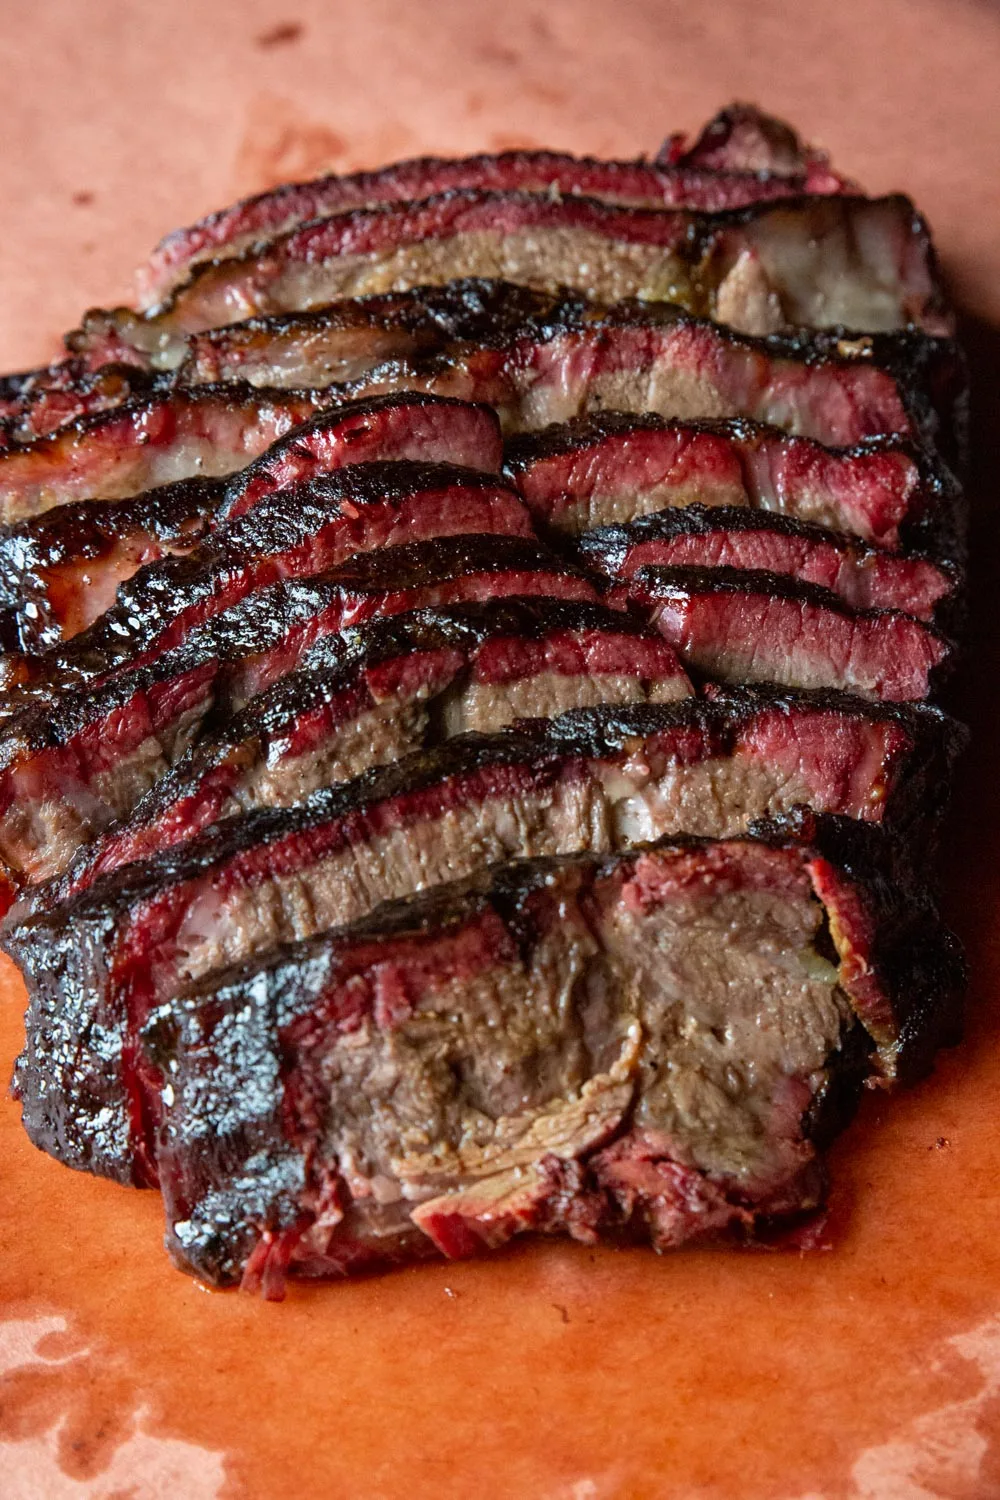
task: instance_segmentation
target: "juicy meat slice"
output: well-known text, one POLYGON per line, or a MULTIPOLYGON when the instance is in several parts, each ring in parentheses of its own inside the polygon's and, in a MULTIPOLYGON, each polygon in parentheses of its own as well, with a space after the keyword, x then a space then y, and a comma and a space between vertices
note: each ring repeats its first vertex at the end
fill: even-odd
POLYGON ((0 518, 12 524, 61 504, 88 499, 118 499, 192 476, 214 477, 231 473, 330 401, 323 393, 261 390, 238 385, 159 392, 78 419, 29 443, 0 452, 0 518))
POLYGON ((6 421, 17 415, 23 402, 31 397, 36 391, 47 390, 57 391, 72 388, 75 382, 83 378, 90 371, 87 362, 79 358, 66 358, 42 367, 0 375, 0 420, 6 421))
POLYGON ((835 688, 890 701, 924 700, 950 660, 951 647, 934 628, 895 609, 853 609, 829 589, 776 573, 719 566, 714 568, 643 566, 621 593, 644 611, 690 669, 724 683, 765 682, 801 688, 835 688))
MULTIPOLYGON (((691 209, 714 212, 806 192, 840 192, 840 180, 806 160, 798 171, 785 172, 656 162, 600 160, 547 151, 510 151, 495 155, 483 154, 457 159, 427 157, 403 161, 378 170, 291 184, 242 200, 164 238, 138 275, 141 305, 151 307, 199 261, 237 254, 258 240, 284 233, 307 221, 358 208, 425 199, 458 188, 584 196, 630 206, 691 209)), ((775 121, 771 128, 788 130, 775 121)))
POLYGON ((403 390, 420 391, 493 405, 508 434, 532 431, 606 409, 684 419, 747 417, 832 446, 849 446, 887 435, 912 437, 938 448, 950 460, 960 447, 952 432, 961 425, 966 390, 961 362, 952 343, 894 334, 862 341, 743 338, 703 320, 692 319, 668 306, 630 303, 526 332, 510 341, 457 342, 431 357, 391 359, 357 380, 330 390, 339 399, 354 399, 403 390))
POLYGON ((336 469, 382 459, 404 459, 425 463, 448 463, 497 475, 502 461, 502 442, 497 415, 482 404, 463 403, 450 398, 403 391, 351 402, 338 402, 275 443, 232 477, 219 510, 219 521, 228 521, 243 515, 274 491, 289 488, 336 469))
POLYGON ((848 535, 783 515, 737 508, 696 504, 679 510, 664 510, 627 524, 596 529, 579 536, 575 551, 583 565, 620 579, 630 579, 642 568, 652 565, 699 569, 719 567, 784 574, 829 589, 855 610, 898 610, 928 622, 959 585, 957 570, 919 555, 894 552, 870 546, 848 535))
POLYGON ((332 663, 321 664, 326 641, 296 670, 207 733, 161 777, 124 820, 78 853, 67 873, 63 888, 74 892, 123 863, 146 858, 197 833, 223 817, 256 807, 290 805, 327 786, 463 732, 493 732, 520 718, 545 718, 589 706, 671 702, 691 694, 692 687, 676 656, 663 639, 627 615, 596 605, 529 599, 506 599, 394 617, 361 631, 345 664, 343 645, 338 640, 332 663))
POLYGON ((6 399, 0 399, 0 428, 4 447, 33 440, 80 418, 120 407, 131 399, 147 395, 157 388, 155 379, 133 361, 125 363, 105 362, 94 371, 83 371, 78 360, 68 360, 63 366, 26 374, 19 390, 6 399))
POLYGON ((287 578, 306 577, 332 570, 357 554, 442 537, 476 534, 535 538, 528 513, 514 490, 492 475, 452 465, 405 462, 357 463, 268 494, 250 509, 221 524, 187 556, 145 565, 120 587, 114 603, 97 621, 55 656, 69 670, 82 661, 88 674, 103 677, 124 663, 139 667, 187 639, 192 630, 257 590, 287 578))
MULTIPOLYGON (((404 291, 343 299, 311 312, 252 318, 186 336, 162 328, 131 309, 91 310, 66 342, 75 353, 67 363, 75 369, 102 367, 127 351, 127 357, 161 372, 179 369, 179 380, 192 384, 240 379, 259 385, 316 386, 352 379, 386 358, 408 355, 432 346, 446 336, 472 339, 495 338, 503 328, 513 331, 529 322, 543 323, 555 309, 583 309, 585 300, 563 292, 556 297, 509 283, 468 278, 451 281, 442 286, 420 286, 404 291)), ((61 366, 38 374, 43 381, 59 374, 61 366)))
POLYGON ((19 449, 0 454, 0 515, 10 524, 59 505, 82 499, 120 499, 192 475, 220 476, 239 470, 291 433, 278 451, 286 460, 287 483, 298 476, 288 458, 297 450, 294 429, 314 416, 322 419, 308 431, 321 433, 322 456, 308 473, 381 458, 408 458, 495 470, 499 464, 499 435, 494 416, 428 394, 404 392, 367 401, 345 402, 328 392, 262 392, 246 386, 224 386, 175 390, 82 420, 19 449))
MULTIPOLYGON (((426 288, 415 292, 343 299, 313 313, 255 317, 186 337, 169 339, 151 355, 158 368, 176 369, 179 383, 194 385, 217 381, 245 380, 253 384, 269 384, 272 373, 280 387, 300 385, 297 371, 315 374, 317 388, 353 380, 384 361, 435 349, 444 333, 434 316, 426 288)), ((119 338, 125 330, 141 338, 144 324, 139 316, 123 309, 112 314, 119 338)), ((100 314, 91 314, 88 325, 89 348, 93 349, 100 314)))
MULTIPOLYGON (((255 320, 193 339, 190 359, 178 378, 198 381, 203 373, 239 374, 257 385, 325 387, 348 360, 363 372, 337 392, 367 390, 430 390, 487 401, 497 407, 509 432, 530 431, 608 408, 680 419, 750 417, 828 444, 851 445, 884 434, 910 434, 949 453, 959 447, 966 394, 965 368, 953 343, 899 334, 850 339, 829 335, 761 340, 742 336, 662 303, 626 302, 604 309, 571 295, 547 296, 501 282, 468 280, 381 298, 352 299, 312 313, 255 320), (388 363, 376 359, 387 340, 397 347, 388 363)), ((96 325, 79 336, 100 346, 104 336, 96 325)), ((187 346, 180 340, 170 357, 176 363, 187 346)))
POLYGON ((52 509, 19 524, 0 528, 0 650, 36 653, 84 631, 112 605, 117 587, 148 562, 189 553, 208 533, 224 493, 224 480, 192 478, 145 492, 129 500, 77 502, 52 509))
POLYGON ((921 450, 901 437, 871 438, 856 447, 836 449, 744 419, 711 422, 666 420, 653 415, 608 411, 510 439, 505 450, 504 473, 520 492, 538 526, 571 535, 687 505, 746 507, 840 530, 891 549, 904 542, 941 553, 961 551, 955 536, 958 490, 942 465, 932 465, 921 450))
POLYGON ((155 1182, 154 1135, 158 1095, 136 1060, 137 1037, 151 1010, 212 970, 365 915, 381 902, 471 875, 505 859, 622 851, 641 841, 681 832, 726 837, 801 806, 876 822, 895 801, 927 791, 906 782, 904 717, 838 703, 746 691, 707 702, 692 698, 667 706, 584 710, 490 736, 466 735, 316 794, 302 805, 244 813, 149 861, 121 867, 66 902, 47 888, 4 929, 4 946, 21 968, 32 998, 28 1054, 17 1075, 26 1125, 35 1142, 67 1162, 121 1180, 155 1182))
POLYGON ((581 197, 553 198, 522 193, 457 190, 418 202, 363 209, 313 221, 234 256, 203 263, 146 317, 142 343, 148 349, 164 336, 190 334, 258 315, 305 311, 341 297, 390 292, 467 277, 499 277, 552 293, 565 286, 604 303, 632 296, 674 302, 754 335, 801 327, 888 331, 913 325, 931 334, 950 334, 953 324, 943 299, 927 228, 907 199, 822 196, 761 204, 719 215, 620 207, 581 197))
POLYGON ((810 193, 843 191, 851 185, 831 169, 826 153, 804 143, 785 121, 764 114, 754 106, 737 102, 722 110, 708 122, 694 142, 689 143, 683 133, 668 136, 656 158, 657 164, 714 172, 757 173, 794 179, 805 175, 810 193))
MULTIPOLYGON (((279 488, 312 483, 315 477, 380 458, 447 459, 484 471, 498 470, 502 450, 498 424, 493 412, 405 395, 326 411, 275 443, 226 488, 223 480, 186 480, 124 501, 78 502, 51 510, 0 531, 0 646, 7 651, 36 652, 79 634, 112 607, 116 590, 145 564, 188 552, 212 530, 220 516, 238 515, 279 488)), ((493 529, 469 525, 464 530, 493 529)))
POLYGON ((452 1259, 496 1248, 520 1232, 563 1233, 588 1245, 602 1238, 650 1240, 659 1251, 732 1228, 744 1239, 821 1208, 825 1186, 818 1150, 849 1118, 869 1062, 867 1030, 926 1004, 924 1044, 952 1034, 962 970, 949 937, 937 928, 911 947, 881 889, 812 848, 786 842, 688 841, 599 861, 591 857, 510 865, 487 881, 384 907, 372 917, 203 980, 155 1011, 143 1034, 144 1063, 155 1079, 168 1080, 157 1150, 169 1248, 178 1266, 216 1285, 236 1284, 278 1300, 286 1276, 340 1276, 440 1253, 452 1259))
POLYGON ((189 640, 145 665, 121 670, 97 685, 51 673, 22 695, 10 694, 10 716, 0 724, 0 852, 9 873, 0 894, 4 910, 19 882, 41 880, 64 869, 77 848, 130 809, 199 735, 209 713, 234 712, 297 667, 320 642, 326 664, 336 665, 339 653, 359 650, 353 631, 374 620, 414 610, 513 596, 597 602, 593 585, 571 565, 518 538, 481 536, 443 539, 360 556, 350 564, 310 579, 288 580, 256 592, 191 632, 189 640))

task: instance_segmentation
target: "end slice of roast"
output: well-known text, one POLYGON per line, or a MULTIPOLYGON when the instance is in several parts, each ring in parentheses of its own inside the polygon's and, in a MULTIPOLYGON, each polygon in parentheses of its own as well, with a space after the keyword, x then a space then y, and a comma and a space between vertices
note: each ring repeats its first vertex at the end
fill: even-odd
MULTIPOLYGON (((946 755, 935 716, 833 699, 745 690, 707 702, 691 698, 672 705, 584 710, 488 736, 469 734, 321 792, 295 807, 244 813, 148 861, 121 867, 68 901, 44 886, 5 923, 4 947, 20 966, 31 996, 27 1048, 16 1075, 27 1129, 36 1144, 71 1165, 127 1181, 155 1181, 153 1136, 158 1116, 158 1091, 136 1058, 138 1034, 149 1014, 188 981, 286 942, 365 915, 382 902, 475 873, 505 859, 618 851, 667 834, 731 835, 803 806, 871 823, 918 824, 944 796, 946 755)), ((886 1035, 885 1066, 891 1070, 894 1044, 886 1035)))
POLYGON ((645 516, 626 525, 603 527, 580 535, 574 550, 582 564, 615 578, 630 579, 643 567, 722 568, 779 573, 828 589, 856 610, 893 609, 929 622, 961 584, 958 569, 922 556, 872 547, 848 535, 783 515, 725 506, 709 507, 698 504, 645 516))
POLYGON ((324 407, 339 406, 337 413, 324 412, 324 469, 337 468, 348 462, 394 458, 449 462, 495 470, 499 465, 499 437, 493 415, 419 393, 403 393, 374 401, 346 404, 323 392, 264 392, 242 385, 176 390, 133 401, 116 410, 84 418, 20 448, 0 453, 0 517, 12 524, 57 505, 89 499, 119 499, 184 478, 233 474, 324 407))
POLYGON ((487 881, 380 908, 372 917, 205 979, 155 1010, 143 1033, 148 1068, 165 1083, 157 1155, 170 1250, 178 1266, 208 1281, 281 1297, 286 1276, 342 1276, 436 1254, 457 1258, 494 1249, 520 1233, 564 1234, 580 1242, 650 1240, 659 1251, 724 1231, 769 1239, 783 1220, 795 1226, 824 1204, 821 1147, 850 1116, 876 1034, 890 1017, 916 1013, 932 1044, 951 1030, 962 965, 947 934, 900 918, 878 884, 834 865, 817 849, 781 842, 690 840, 604 860, 587 857, 505 866, 487 881))
MULTIPOLYGON (((406 160, 377 170, 286 185, 240 201, 164 238, 138 275, 143 306, 152 306, 199 261, 240 253, 256 241, 284 233, 308 221, 357 208, 424 199, 455 189, 534 192, 562 196, 585 196, 623 205, 718 211, 802 193, 841 191, 843 183, 817 160, 802 158, 794 171, 787 149, 780 157, 787 170, 703 166, 698 163, 580 158, 557 152, 523 150, 453 159, 429 157, 406 160)), ((778 122, 768 122, 771 131, 792 133, 778 122)))
POLYGON ((292 805, 320 789, 460 733, 496 731, 521 718, 548 718, 582 707, 670 702, 691 695, 692 687, 673 650, 656 634, 625 614, 596 605, 514 598, 401 615, 351 633, 348 639, 327 637, 306 657, 309 664, 283 678, 219 726, 210 729, 156 783, 122 822, 79 851, 66 873, 62 888, 74 892, 123 863, 145 858, 190 837, 223 818, 255 807, 292 805), (332 643, 332 662, 318 662, 332 643))
POLYGON ((931 626, 895 609, 853 609, 831 590, 778 573, 723 567, 649 567, 642 567, 614 598, 617 603, 628 597, 676 649, 687 669, 724 683, 768 683, 801 688, 837 688, 868 697, 892 701, 925 700, 950 664, 952 649, 947 639, 931 626))
POLYGON ((867 542, 893 548, 906 543, 943 556, 961 552, 958 488, 944 466, 932 464, 922 449, 902 437, 869 438, 855 447, 835 448, 745 419, 686 421, 664 419, 649 413, 607 411, 511 438, 505 446, 504 473, 522 495, 538 526, 569 536, 687 505, 742 507, 786 516, 852 534, 867 542))
POLYGON ((593 584, 572 565, 519 538, 478 536, 443 539, 365 555, 322 576, 284 582, 258 591, 191 632, 189 640, 140 667, 121 666, 101 685, 86 684, 87 668, 97 677, 107 663, 75 660, 76 674, 47 669, 47 658, 23 658, 22 665, 36 674, 21 691, 7 694, 8 718, 0 724, 0 854, 7 864, 6 906, 14 887, 61 871, 78 847, 127 812, 199 735, 208 716, 237 710, 294 669, 321 644, 327 666, 362 646, 350 632, 375 620, 413 610, 513 596, 597 603, 593 584))
POLYGON ((933 335, 952 332, 927 227, 907 199, 821 196, 758 204, 721 214, 623 207, 584 197, 457 189, 427 199, 356 210, 313 221, 230 257, 203 262, 148 317, 144 341, 173 333, 188 334, 257 315, 307 310, 337 298, 394 291, 466 277, 497 277, 553 293, 564 285, 600 302, 627 297, 672 301, 749 333, 764 335, 793 327, 846 327, 871 333, 913 326, 933 335))

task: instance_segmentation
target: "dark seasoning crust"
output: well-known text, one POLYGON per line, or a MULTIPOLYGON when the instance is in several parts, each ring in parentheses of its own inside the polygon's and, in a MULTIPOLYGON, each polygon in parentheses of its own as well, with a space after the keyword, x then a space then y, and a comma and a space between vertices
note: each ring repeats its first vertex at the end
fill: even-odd
POLYGON ((906 198, 867 199, 781 122, 734 104, 690 142, 670 136, 655 162, 600 162, 543 152, 416 162, 261 194, 166 238, 142 273, 144 308, 89 312, 60 363, 0 381, 0 825, 2 942, 25 974, 30 1007, 14 1084, 30 1139, 67 1165, 163 1191, 170 1254, 202 1279, 281 1297, 286 1276, 339 1276, 496 1248, 525 1231, 666 1247, 707 1237, 771 1241, 823 1214, 823 1147, 849 1120, 862 1086, 915 1079, 957 1035, 964 966, 929 879, 964 730, 925 698, 949 665, 964 615, 967 379, 926 224, 906 198), (644 287, 654 246, 677 301, 588 301, 644 287), (449 275, 485 266, 500 228, 515 282, 449 275), (828 306, 863 309, 868 328, 788 326, 830 322, 828 306), (313 305, 343 275, 372 294, 313 305), (558 236, 588 244, 595 267, 573 266, 558 236), (466 513, 495 535, 460 534, 466 513))

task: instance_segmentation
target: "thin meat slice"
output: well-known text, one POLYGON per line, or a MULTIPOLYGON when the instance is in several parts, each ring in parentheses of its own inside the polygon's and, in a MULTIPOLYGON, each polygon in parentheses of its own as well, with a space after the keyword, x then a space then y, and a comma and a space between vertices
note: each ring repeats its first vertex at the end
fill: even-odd
POLYGON ((17 1075, 26 1125, 35 1142, 68 1163, 126 1181, 156 1181, 153 1141, 159 1102, 143 1069, 134 1070, 137 1037, 150 1012, 184 986, 219 968, 365 915, 379 903, 479 872, 503 859, 621 851, 641 841, 679 832, 722 837, 745 831, 756 818, 778 816, 800 806, 874 822, 923 787, 906 786, 905 724, 893 715, 860 712, 852 699, 834 704, 746 691, 708 703, 691 698, 672 705, 584 710, 491 736, 465 735, 317 794, 293 808, 264 809, 237 816, 147 862, 123 866, 66 902, 46 888, 5 927, 4 946, 21 968, 33 1000, 28 1022, 29 1052, 17 1075))
POLYGON ((910 1048, 924 1053, 954 1034, 962 971, 953 943, 931 914, 922 933, 877 884, 811 846, 772 839, 664 842, 607 861, 586 857, 510 865, 487 880, 384 907, 371 917, 202 980, 155 1010, 142 1035, 144 1066, 161 1082, 162 1124, 156 1147, 170 1252, 178 1266, 215 1285, 237 1284, 280 1300, 286 1277, 338 1277, 438 1255, 457 1258, 493 1250, 522 1233, 561 1234, 580 1242, 647 1240, 661 1251, 726 1231, 767 1242, 782 1221, 799 1226, 825 1202, 820 1149, 850 1117, 870 1062, 871 1038, 924 1008, 910 1048))
POLYGON ((675 648, 688 668, 722 683, 764 682, 806 688, 832 687, 888 701, 925 700, 950 664, 951 646, 945 637, 928 625, 895 609, 853 609, 831 590, 781 574, 722 566, 714 567, 641 567, 623 591, 675 648))
MULTIPOLYGON (((630 301, 603 309, 571 295, 547 296, 502 283, 468 279, 441 289, 421 288, 395 296, 342 302, 313 313, 253 321, 194 339, 179 379, 197 381, 217 371, 263 385, 325 387, 349 358, 362 372, 328 398, 359 391, 368 379, 373 390, 432 390, 495 404, 509 432, 530 431, 606 409, 684 419, 748 417, 825 443, 846 446, 887 434, 910 435, 951 454, 961 448, 966 396, 965 368, 953 343, 905 335, 753 339, 690 316, 669 305, 630 301), (374 357, 387 339, 397 345, 388 363, 374 357)), ((94 339, 99 351, 105 335, 97 324, 79 340, 94 339)), ((179 359, 187 346, 181 341, 171 359, 179 359)))
POLYGON ((908 199, 823 196, 753 206, 719 215, 621 207, 582 197, 553 198, 522 193, 457 190, 418 202, 363 209, 313 221, 234 256, 200 265, 146 317, 142 345, 150 349, 163 335, 190 334, 258 315, 309 310, 341 297, 383 293, 470 277, 497 277, 553 293, 564 286, 604 303, 631 296, 673 302, 754 335, 801 327, 887 331, 912 325, 932 334, 949 334, 954 323, 944 303, 928 231, 908 199))
POLYGON ((6 651, 38 653, 88 628, 113 604, 117 587, 148 562, 189 553, 209 532, 225 489, 225 480, 191 478, 120 501, 83 501, 56 507, 26 521, 0 529, 0 648, 6 651))
POLYGON ((4 447, 31 441, 80 418, 120 407, 130 400, 148 395, 157 388, 157 380, 134 362, 118 363, 106 362, 92 372, 79 371, 80 361, 68 360, 65 371, 58 372, 52 368, 27 375, 18 393, 0 401, 0 432, 4 447))
POLYGON ((36 373, 43 386, 55 379, 73 385, 64 367, 79 371, 99 369, 121 357, 158 371, 177 370, 182 383, 197 384, 233 380, 284 387, 321 386, 354 378, 384 359, 412 354, 446 338, 488 339, 532 321, 542 323, 561 307, 583 310, 584 300, 562 291, 557 297, 500 281, 457 279, 440 286, 419 286, 408 290, 342 299, 311 312, 254 318, 184 336, 128 309, 92 310, 66 341, 73 353, 64 365, 36 373))
POLYGON ((516 493, 495 476, 453 465, 406 462, 355 463, 263 497, 254 507, 221 524, 187 556, 147 564, 121 585, 110 609, 54 656, 70 672, 79 661, 88 675, 104 677, 124 663, 139 667, 184 642, 193 630, 253 592, 286 578, 306 577, 331 570, 358 554, 441 537, 480 534, 534 538, 530 517, 516 493))
POLYGON ((7 695, 7 718, 0 722, 0 853, 8 870, 0 895, 4 908, 21 882, 41 880, 64 869, 78 847, 126 813, 200 735, 208 715, 237 711, 320 649, 328 666, 360 649, 355 632, 369 622, 410 611, 513 596, 595 603, 594 585, 573 566, 520 538, 479 536, 441 539, 364 555, 324 575, 283 582, 258 591, 191 632, 187 641, 142 666, 125 667, 98 684, 36 665, 39 679, 26 690, 7 695))
POLYGON ((959 493, 948 472, 905 438, 871 438, 853 448, 835 449, 743 419, 711 422, 666 420, 653 415, 608 411, 513 438, 505 446, 504 473, 518 489, 539 527, 570 536, 617 523, 629 523, 671 507, 702 506, 741 507, 778 514, 852 534, 867 542, 895 549, 904 543, 941 554, 960 554, 959 493))
POLYGON ((950 461, 964 449, 964 407, 967 391, 962 363, 951 343, 889 334, 876 341, 743 339, 705 321, 689 319, 671 308, 626 303, 582 320, 528 330, 510 342, 457 343, 428 357, 393 359, 353 382, 330 388, 330 399, 355 399, 407 389, 493 405, 507 434, 530 432, 606 409, 684 419, 747 417, 832 446, 851 446, 873 437, 893 435, 915 438, 937 449, 950 461))
POLYGON ((32 441, 0 452, 0 517, 10 525, 61 504, 87 499, 118 499, 193 476, 214 477, 234 472, 296 425, 320 409, 326 399, 323 393, 262 390, 237 385, 159 392, 87 415, 32 441))
POLYGON ((80 851, 65 876, 64 889, 75 891, 121 864, 144 858, 194 835, 220 819, 255 807, 290 805, 325 787, 460 733, 495 731, 522 717, 551 717, 581 707, 669 702, 691 695, 692 687, 673 650, 658 635, 627 615, 597 605, 510 598, 394 617, 360 632, 345 664, 342 640, 329 637, 307 656, 306 663, 211 730, 156 782, 123 822, 80 851), (332 662, 322 660, 332 639, 332 662))
POLYGON ((958 570, 922 556, 876 548, 845 534, 780 515, 746 509, 698 504, 677 510, 665 510, 624 525, 599 528, 579 536, 574 551, 583 564, 615 578, 629 579, 645 566, 739 569, 783 574, 829 589, 855 610, 897 610, 930 622, 946 600, 952 599, 959 584, 958 570))
POLYGON ((275 443, 231 478, 216 520, 227 522, 245 515, 269 495, 338 469, 380 459, 402 459, 426 463, 447 463, 498 475, 502 460, 502 442, 497 415, 485 405, 403 391, 351 402, 337 403, 275 443))
MULTIPOLYGON (((20 372, 14 372, 0 376, 0 420, 7 421, 18 414, 24 402, 30 400, 33 394, 43 391, 58 391, 71 389, 76 382, 84 378, 93 369, 83 358, 66 358, 47 365, 20 372)), ((146 362, 137 354, 132 357, 144 368, 146 362)), ((100 364, 108 364, 114 361, 102 359, 100 364)))
MULTIPOLYGON (((119 499, 186 477, 227 475, 241 469, 308 418, 323 414, 323 470, 380 458, 410 458, 420 461, 456 463, 495 470, 499 463, 499 437, 494 416, 420 393, 403 392, 386 399, 348 404, 322 392, 263 393, 246 386, 195 387, 155 396, 80 421, 12 452, 0 453, 0 515, 11 524, 59 505, 82 499, 119 499), (336 413, 322 411, 337 405, 336 413)), ((280 451, 287 454, 294 446, 294 440, 280 451)))
MULTIPOLYGON (((378 170, 285 185, 234 204, 164 238, 138 274, 141 304, 150 307, 202 260, 238 254, 257 240, 289 231, 304 222, 357 208, 423 199, 456 189, 480 189, 585 196, 623 205, 720 211, 803 192, 839 192, 843 184, 814 158, 802 161, 799 171, 650 163, 644 160, 606 161, 547 151, 510 151, 495 155, 484 154, 456 159, 427 157, 403 161, 378 170)), ((789 130, 775 121, 768 123, 774 131, 789 130)))

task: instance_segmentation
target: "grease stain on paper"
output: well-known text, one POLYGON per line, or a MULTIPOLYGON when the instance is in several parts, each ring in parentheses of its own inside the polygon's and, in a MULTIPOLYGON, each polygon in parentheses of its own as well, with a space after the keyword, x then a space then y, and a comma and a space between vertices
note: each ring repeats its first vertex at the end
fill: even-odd
POLYGON ((147 1500, 219 1500, 226 1475, 222 1454, 178 1439, 155 1437, 148 1429, 149 1410, 130 1401, 126 1374, 73 1336, 63 1316, 41 1316, 0 1322, 0 1466, 3 1500, 122 1500, 127 1496, 147 1500))

